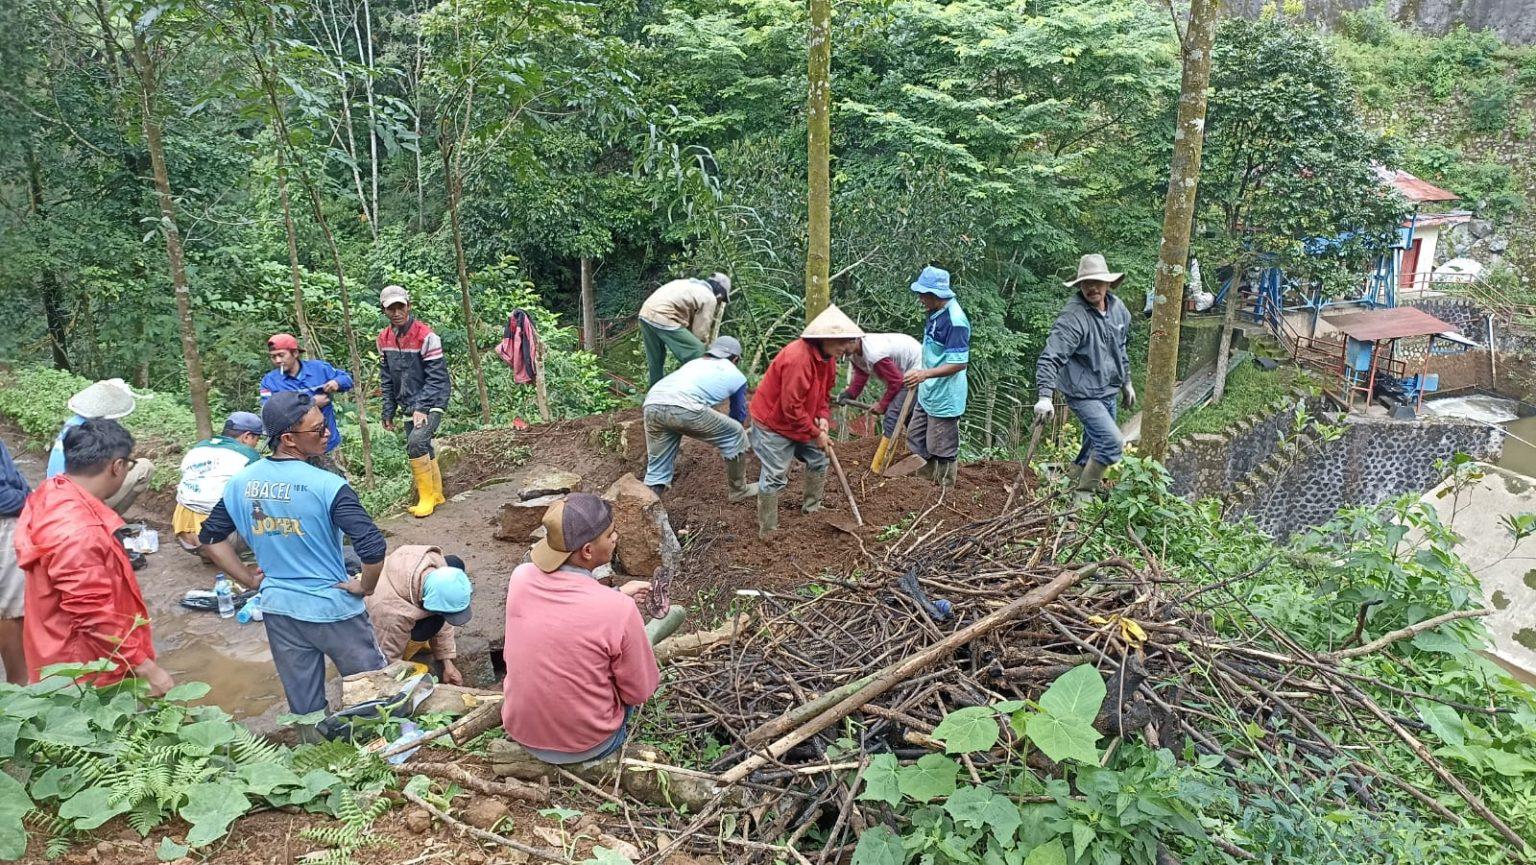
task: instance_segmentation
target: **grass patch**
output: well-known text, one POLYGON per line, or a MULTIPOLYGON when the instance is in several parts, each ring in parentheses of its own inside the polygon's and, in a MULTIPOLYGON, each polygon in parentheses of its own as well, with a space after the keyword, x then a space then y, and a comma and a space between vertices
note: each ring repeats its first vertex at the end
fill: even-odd
POLYGON ((1309 375, 1295 366, 1283 365, 1272 371, 1267 371, 1252 363, 1245 363, 1236 368, 1228 377, 1226 392, 1221 402, 1196 407, 1177 421, 1170 437, 1172 442, 1197 434, 1223 432, 1238 422, 1267 410, 1277 401, 1291 396, 1297 388, 1316 390, 1316 384, 1309 375))

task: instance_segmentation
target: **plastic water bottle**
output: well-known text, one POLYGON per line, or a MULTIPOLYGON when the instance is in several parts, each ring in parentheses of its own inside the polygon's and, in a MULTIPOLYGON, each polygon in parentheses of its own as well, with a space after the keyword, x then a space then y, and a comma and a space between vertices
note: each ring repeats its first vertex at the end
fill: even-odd
POLYGON ((237 621, 242 624, 247 624, 254 621, 259 622, 263 620, 263 615, 258 602, 259 598, 253 597, 244 605, 240 609, 236 615, 237 621))
POLYGON ((217 574, 214 590, 217 600, 220 618, 231 618, 235 616, 233 589, 232 581, 224 574, 217 574))

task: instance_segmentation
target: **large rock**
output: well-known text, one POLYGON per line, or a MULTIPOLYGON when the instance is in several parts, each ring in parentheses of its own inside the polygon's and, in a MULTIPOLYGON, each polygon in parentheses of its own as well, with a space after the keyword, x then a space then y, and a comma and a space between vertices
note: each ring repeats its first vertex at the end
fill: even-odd
POLYGON ((619 477, 602 496, 613 504, 619 539, 613 563, 617 572, 648 580, 659 567, 666 566, 675 572, 681 560, 680 544, 657 495, 632 473, 619 477))
POLYGON ((580 490, 582 482, 581 476, 569 471, 548 465, 534 465, 521 472, 517 483, 519 500, 524 502, 547 496, 565 494, 580 490))
POLYGON ((494 539, 519 543, 528 543, 542 525, 542 519, 549 505, 562 499, 563 495, 556 494, 538 497, 527 500, 510 501, 501 505, 498 511, 497 529, 493 534, 494 539))

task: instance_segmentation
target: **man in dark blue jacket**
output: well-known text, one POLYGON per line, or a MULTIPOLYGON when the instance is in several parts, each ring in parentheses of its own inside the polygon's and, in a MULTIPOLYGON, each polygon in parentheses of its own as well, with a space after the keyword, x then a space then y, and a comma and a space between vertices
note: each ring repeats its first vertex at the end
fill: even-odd
POLYGON ((20 473, 4 443, 0 441, 0 662, 3 666, 7 682, 25 686, 28 677, 23 648, 22 628, 24 615, 24 574, 18 564, 14 541, 15 528, 30 490, 29 485, 20 473))
POLYGON ((350 391, 353 386, 352 377, 346 372, 336 368, 324 360, 302 358, 302 350, 296 337, 287 333, 277 333, 267 340, 268 356, 275 368, 264 376, 260 384, 260 397, 263 404, 275 393, 286 391, 298 391, 311 394, 315 404, 320 407, 330 433, 326 451, 311 462, 319 467, 341 475, 341 470, 335 459, 335 452, 342 442, 333 404, 334 394, 350 391))

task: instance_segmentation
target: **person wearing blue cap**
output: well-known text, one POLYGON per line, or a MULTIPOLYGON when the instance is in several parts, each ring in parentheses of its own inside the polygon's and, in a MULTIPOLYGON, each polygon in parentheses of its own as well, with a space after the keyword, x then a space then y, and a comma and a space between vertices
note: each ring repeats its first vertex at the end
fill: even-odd
POLYGON ((950 286, 950 273, 930 264, 909 287, 918 297, 927 313, 923 334, 921 366, 906 373, 903 385, 917 388, 917 396, 908 425, 908 446, 926 462, 916 474, 932 479, 942 487, 952 486, 956 478, 959 449, 959 419, 965 413, 968 391, 967 372, 971 331, 969 320, 950 286))
POLYGON ((441 680, 447 684, 463 685, 463 678, 454 661, 457 657, 455 629, 471 619, 472 584, 459 557, 443 554, 441 547, 426 545, 405 545, 392 550, 386 559, 378 588, 365 600, 377 642, 387 661, 410 660, 424 644, 441 667, 441 680))
POLYGON ((644 483, 659 494, 670 486, 674 473, 674 465, 684 437, 700 439, 718 448, 726 463, 729 503, 743 502, 757 496, 757 485, 745 483, 747 440, 744 424, 748 421, 745 377, 737 366, 743 350, 738 340, 729 336, 722 336, 712 342, 704 356, 690 361, 652 386, 643 404, 648 460, 644 483), (713 405, 729 402, 728 414, 715 411, 713 405))
POLYGON ((263 430, 261 418, 253 413, 241 411, 229 414, 221 434, 198 442, 187 451, 180 464, 181 477, 176 490, 176 505, 173 512, 172 529, 182 549, 189 553, 198 554, 201 547, 197 536, 212 509, 223 496, 227 482, 248 465, 260 459, 257 449, 263 430))

